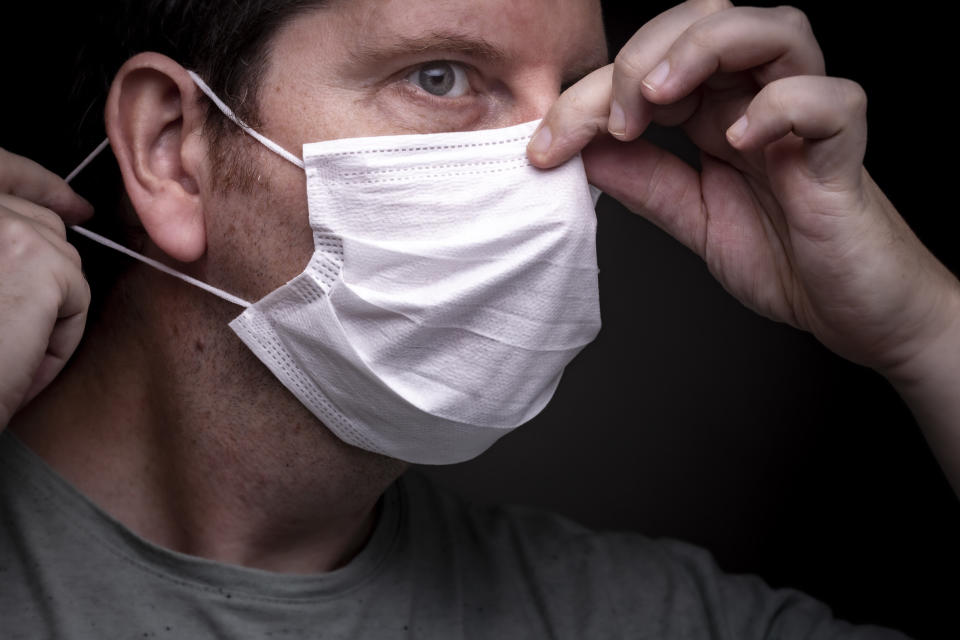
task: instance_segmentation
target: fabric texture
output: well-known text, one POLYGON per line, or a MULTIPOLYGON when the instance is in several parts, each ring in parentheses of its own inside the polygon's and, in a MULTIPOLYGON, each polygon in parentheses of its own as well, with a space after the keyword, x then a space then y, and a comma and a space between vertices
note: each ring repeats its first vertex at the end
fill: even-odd
POLYGON ((459 638, 588 638, 691 639, 812 638, 903 639, 901 633, 835 621, 825 605, 793 590, 772 590, 756 577, 722 575, 707 552, 677 541, 655 541, 633 533, 597 533, 551 513, 520 507, 474 508, 413 472, 404 476, 384 494, 379 521, 366 548, 345 567, 323 575, 285 575, 217 563, 160 548, 135 535, 89 501, 11 434, 0 434, 0 637, 7 639, 180 638, 322 638, 326 639, 459 638))

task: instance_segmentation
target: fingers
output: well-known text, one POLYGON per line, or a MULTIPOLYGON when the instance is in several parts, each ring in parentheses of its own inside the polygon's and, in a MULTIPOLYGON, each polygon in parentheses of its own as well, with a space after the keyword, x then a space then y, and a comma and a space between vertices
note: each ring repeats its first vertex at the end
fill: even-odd
POLYGON ((730 8, 732 4, 726 0, 685 2, 663 13, 644 25, 627 43, 618 54, 614 63, 612 99, 610 103, 608 129, 613 136, 625 140, 631 140, 643 133, 653 116, 653 106, 641 94, 641 82, 665 56, 676 40, 692 26, 707 17, 730 8))
MULTIPOLYGON (((637 136, 653 117, 654 108, 641 97, 638 80, 647 72, 646 61, 651 65, 668 51, 674 40, 692 24, 707 15, 731 6, 728 0, 689 0, 659 15, 645 25, 632 37, 615 63, 599 69, 571 87, 561 95, 544 118, 543 123, 528 148, 528 156, 535 166, 547 168, 559 165, 577 153, 598 134, 620 126, 610 121, 619 118, 620 110, 628 115, 628 124, 637 136), (614 85, 621 87, 621 95, 615 115, 611 113, 613 90, 614 85), (627 90, 630 74, 638 77, 633 90, 627 90), (619 72, 620 79, 613 78, 619 72)), ((687 111, 697 108, 693 103, 687 111)))
POLYGON ((790 7, 764 8, 734 7, 726 0, 690 0, 658 16, 642 27, 619 53, 612 67, 599 70, 562 94, 545 117, 544 122, 528 149, 531 163, 545 169, 563 163, 605 129, 620 140, 632 140, 639 136, 652 120, 669 126, 683 123, 698 110, 700 99, 695 89, 703 84, 715 90, 755 83, 761 86, 782 78, 798 75, 822 75, 825 71, 823 57, 806 17, 801 11, 790 7))
POLYGON ((94 209, 87 201, 75 193, 63 179, 27 158, 0 149, 0 193, 16 196, 56 211, 69 223, 79 223, 92 215, 94 209))
POLYGON ((664 57, 641 82, 643 96, 648 101, 659 104, 668 104, 683 98, 718 72, 736 72, 750 70, 755 81, 761 86, 780 78, 797 75, 823 75, 824 59, 805 14, 792 7, 763 8, 739 7, 710 15, 693 25, 678 38, 664 57))
POLYGON ((26 209, 24 214, 0 206, 0 337, 0 361, 9 366, 0 367, 0 429, 15 411, 48 384, 61 369, 80 341, 90 300, 90 290, 83 276, 75 251, 52 229, 31 217, 38 214, 37 209, 26 209))
POLYGON ((65 225, 61 217, 49 209, 24 199, 3 193, 0 193, 0 206, 41 224, 58 236, 65 237, 65 225))
POLYGON ((547 168, 561 164, 578 152, 601 132, 606 131, 613 65, 607 65, 591 73, 565 91, 553 105, 528 145, 528 157, 535 166, 547 168))
POLYGON ((40 234, 59 251, 68 257, 79 267, 81 263, 79 254, 73 245, 66 240, 66 227, 60 216, 46 208, 20 198, 0 193, 0 214, 7 212, 11 215, 20 216, 31 222, 35 223, 36 231, 40 234))
POLYGON ((35 222, 28 216, 0 208, 0 271, 4 276, 4 291, 13 297, 17 289, 22 294, 32 293, 39 301, 38 306, 56 310, 55 318, 62 318, 84 311, 89 302, 89 291, 82 276, 80 260, 75 248, 43 224, 35 222), (36 286, 24 284, 35 281, 36 286))
POLYGON ((792 132, 796 135, 815 144, 808 144, 805 164, 809 171, 820 178, 836 178, 839 173, 850 172, 849 178, 858 181, 866 144, 866 94, 860 85, 850 80, 839 78, 811 76, 799 76, 779 80, 767 85, 754 97, 743 116, 727 129, 727 139, 737 150, 744 151, 762 148, 792 132))
POLYGON ((59 284, 61 293, 61 302, 49 334, 46 350, 19 405, 25 405, 50 384, 67 362, 80 343, 87 320, 87 311, 90 306, 90 287, 78 265, 55 262, 52 274, 59 284))

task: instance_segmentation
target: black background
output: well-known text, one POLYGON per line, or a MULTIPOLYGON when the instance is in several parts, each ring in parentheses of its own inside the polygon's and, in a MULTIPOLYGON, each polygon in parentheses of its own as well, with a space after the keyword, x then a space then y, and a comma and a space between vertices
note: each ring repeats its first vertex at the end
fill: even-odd
MULTIPOLYGON (((631 528, 650 535, 681 538, 711 548, 724 570, 760 574, 773 585, 797 587, 829 603, 839 617, 894 626, 918 637, 946 638, 960 635, 953 611, 960 596, 960 509, 907 408, 880 376, 833 356, 808 335, 753 315, 714 283, 700 260, 649 224, 604 197, 598 214, 603 331, 568 370, 554 401, 539 418, 505 438, 475 462, 426 471, 465 494, 485 502, 517 502, 547 506, 598 528, 631 528)), ((960 263, 954 233, 954 38, 939 3, 797 2, 809 16, 826 57, 828 74, 852 78, 864 86, 870 99, 867 168, 921 238, 955 273, 960 263)), ((30 156, 63 175, 80 160, 66 97, 73 57, 84 37, 82 2, 62 14, 38 3, 5 9, 0 100, 0 147, 30 156)), ((670 2, 606 4, 611 41, 620 41, 670 2)), ((685 142, 669 132, 653 132, 657 139, 682 151, 685 142)))

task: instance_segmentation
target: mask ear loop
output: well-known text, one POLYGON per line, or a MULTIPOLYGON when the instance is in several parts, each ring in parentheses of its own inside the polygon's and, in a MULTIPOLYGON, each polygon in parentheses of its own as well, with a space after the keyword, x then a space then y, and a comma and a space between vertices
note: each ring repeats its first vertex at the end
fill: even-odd
POLYGON ((69 183, 85 168, 109 145, 109 139, 105 138, 79 165, 64 178, 65 182, 69 183))
MULTIPOLYGON (((78 225, 69 225, 70 229, 94 241, 142 262, 158 270, 195 286, 234 304, 245 308, 252 306, 250 302, 221 290, 190 276, 177 271, 160 262, 135 252, 103 236, 78 225)), ((109 139, 105 138, 77 167, 66 176, 65 180, 68 184, 109 145, 109 139)))
MULTIPOLYGON (((161 271, 193 285, 241 307, 251 307, 252 303, 214 287, 173 269, 157 261, 135 252, 101 235, 77 225, 68 225, 72 230, 92 240, 151 266, 161 271)), ((218 108, 223 114, 236 124, 246 133, 257 140, 268 149, 302 169, 304 165, 302 160, 273 141, 252 129, 238 118, 234 113, 195 72, 188 70, 190 77, 201 90, 218 108)), ((104 139, 64 180, 69 183, 108 146, 110 140, 104 139)))
POLYGON ((273 141, 254 130, 237 117, 233 111, 225 104, 195 72, 188 70, 188 73, 195 83, 201 90, 218 108, 224 115, 232 121, 246 133, 258 141, 271 151, 302 169, 305 167, 302 160, 273 141))

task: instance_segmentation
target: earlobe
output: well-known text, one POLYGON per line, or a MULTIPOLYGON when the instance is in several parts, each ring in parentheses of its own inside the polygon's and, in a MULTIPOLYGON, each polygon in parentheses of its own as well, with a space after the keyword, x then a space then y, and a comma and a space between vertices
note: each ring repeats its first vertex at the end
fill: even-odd
POLYGON ((190 135, 201 128, 202 111, 196 100, 196 89, 186 70, 168 57, 155 53, 141 53, 128 60, 116 75, 108 97, 105 116, 107 131, 130 200, 146 232, 158 248, 176 260, 186 262, 197 260, 204 254, 206 246, 204 210, 198 186, 197 164, 199 137, 190 135))

